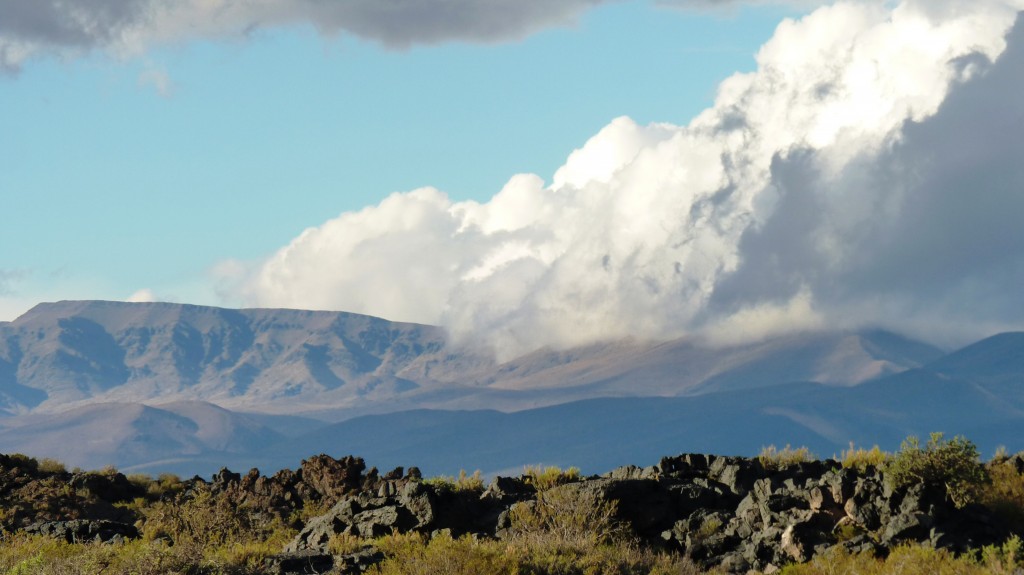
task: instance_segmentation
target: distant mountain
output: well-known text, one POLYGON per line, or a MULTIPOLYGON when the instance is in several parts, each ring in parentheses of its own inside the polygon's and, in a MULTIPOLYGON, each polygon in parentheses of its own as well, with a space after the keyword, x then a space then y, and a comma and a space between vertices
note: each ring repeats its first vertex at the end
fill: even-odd
POLYGON ((22 451, 88 468, 112 464, 130 470, 210 473, 224 465, 238 469, 295 467, 299 459, 320 452, 360 455, 379 467, 416 464, 429 473, 456 473, 460 467, 498 473, 540 461, 598 470, 674 452, 705 451, 751 455, 767 444, 806 445, 823 457, 837 453, 849 443, 895 449, 906 435, 940 431, 965 434, 989 452, 1000 444, 1021 451, 1024 434, 1024 333, 1002 333, 948 354, 932 346, 883 331, 802 333, 741 345, 713 348, 688 339, 665 342, 619 341, 566 350, 540 350, 501 364, 484 354, 450 347, 442 329, 346 313, 287 310, 230 310, 187 305, 96 302, 43 303, 15 321, 0 325, 0 416, 0 451, 22 451))
POLYGON ((928 370, 953 376, 967 378, 979 381, 1000 381, 1013 380, 1020 382, 1024 376, 1024 332, 1006 332, 984 339, 931 362, 925 366, 928 370))
POLYGON ((806 446, 822 458, 837 455, 852 442, 863 447, 879 446, 894 451, 909 434, 925 438, 933 431, 966 435, 989 457, 1001 444, 1013 452, 1024 449, 1024 412, 985 386, 919 369, 851 387, 828 387, 809 382, 670 398, 601 398, 512 413, 485 411, 415 411, 361 417, 328 426, 278 446, 281 456, 299 449, 336 455, 358 453, 382 468, 414 462, 429 473, 455 474, 460 468, 496 473, 521 470, 525 464, 575 465, 590 473, 638 461, 656 460, 660 453, 709 452, 751 456, 768 444, 806 446))
POLYGON ((833 385, 850 385, 920 366, 941 356, 939 349, 883 331, 797 334, 748 345, 712 348, 686 338, 669 342, 621 341, 561 351, 539 350, 499 365, 487 354, 449 347, 444 331, 436 327, 396 322, 350 313, 289 310, 234 310, 178 304, 81 301, 41 304, 13 322, 0 325, 0 413, 51 412, 97 402, 209 401, 231 409, 275 413, 306 413, 328 418, 420 408, 497 409, 507 411, 609 396, 669 396, 748 388, 793 381, 813 381, 833 385))
POLYGON ((261 450, 282 440, 282 435, 247 417, 210 404, 194 402, 179 402, 158 407, 127 403, 112 403, 88 405, 57 414, 36 414, 6 420, 0 431, 0 453, 22 452, 36 456, 56 458, 73 467, 96 468, 111 464, 128 471, 148 464, 156 470, 191 469, 216 470, 220 465, 239 460, 237 454, 245 454, 245 459, 250 459, 261 450), (204 467, 202 461, 217 462, 204 467))
POLYGON ((186 305, 152 303, 86 302, 43 303, 8 325, 0 327, 0 388, 7 406, 52 409, 82 401, 211 400, 234 406, 279 404, 280 409, 302 410, 304 401, 314 406, 335 405, 392 396, 417 388, 420 384, 403 376, 404 369, 422 373, 421 363, 445 348, 445 335, 435 327, 391 322, 357 314, 287 310, 232 310, 186 305))

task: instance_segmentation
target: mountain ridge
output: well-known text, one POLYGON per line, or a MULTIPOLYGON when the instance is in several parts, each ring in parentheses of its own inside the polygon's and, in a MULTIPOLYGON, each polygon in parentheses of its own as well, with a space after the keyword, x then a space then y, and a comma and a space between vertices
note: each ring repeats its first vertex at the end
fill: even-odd
POLYGON ((379 411, 385 406, 407 409, 415 407, 524 409, 599 396, 682 395, 755 386, 782 381, 813 380, 832 385, 849 385, 919 366, 942 355, 941 349, 879 331, 790 334, 764 342, 713 349, 687 338, 664 342, 625 341, 599 343, 567 350, 541 349, 500 364, 484 351, 451 347, 443 329, 434 326, 390 321, 360 314, 303 310, 247 309, 236 310, 184 304, 69 301, 39 305, 0 330, 0 407, 11 414, 32 411, 56 411, 93 402, 199 400, 243 411, 271 407, 275 413, 336 412, 343 417, 379 411))
POLYGON ((766 443, 805 444, 821 453, 838 453, 851 441, 894 449, 908 433, 971 433, 986 450, 992 437, 1024 436, 1024 338, 1018 332, 1003 333, 950 352, 882 330, 795 333, 755 343, 711 349, 689 338, 665 342, 620 341, 564 350, 541 349, 501 365, 482 353, 449 347, 442 329, 347 313, 298 310, 233 310, 173 304, 127 304, 116 302, 63 302, 40 306, 0 330, 0 451, 27 451, 87 468, 111 464, 141 471, 212 472, 211 466, 282 468, 315 451, 358 454, 396 465, 411 458, 436 462, 434 472, 452 474, 457 463, 497 472, 525 464, 524 453, 551 459, 545 463, 609 468, 639 453, 689 450, 754 454, 766 443))

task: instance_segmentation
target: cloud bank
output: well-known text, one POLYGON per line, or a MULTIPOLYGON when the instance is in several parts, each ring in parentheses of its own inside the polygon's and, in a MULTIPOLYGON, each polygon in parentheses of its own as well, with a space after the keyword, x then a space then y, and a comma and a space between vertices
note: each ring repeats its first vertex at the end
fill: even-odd
POLYGON ((91 0, 87 2, 68 2, 64 0, 0 0, 0 69, 17 70, 27 59, 42 55, 72 56, 97 50, 119 55, 135 55, 156 44, 202 38, 242 37, 256 30, 296 24, 312 25, 324 35, 344 33, 376 41, 391 47, 403 48, 416 44, 431 44, 448 41, 493 42, 519 38, 544 28, 572 23, 579 14, 596 5, 613 0, 397 0, 352 0, 336 1, 308 0, 91 0))
POLYGON ((538 175, 518 174, 487 202, 454 202, 438 189, 426 188, 392 195, 378 205, 345 214, 310 229, 258 266, 225 266, 230 295, 251 305, 347 310, 446 326, 458 341, 482 343, 509 357, 545 345, 560 347, 625 337, 668 338, 690 334, 726 343, 804 328, 882 326, 952 341, 1024 324, 1024 161, 1024 26, 1016 24, 1020 0, 905 0, 900 3, 840 2, 781 25, 757 56, 757 72, 732 76, 721 85, 715 104, 687 125, 638 125, 627 117, 614 120, 569 157, 547 185, 538 175))

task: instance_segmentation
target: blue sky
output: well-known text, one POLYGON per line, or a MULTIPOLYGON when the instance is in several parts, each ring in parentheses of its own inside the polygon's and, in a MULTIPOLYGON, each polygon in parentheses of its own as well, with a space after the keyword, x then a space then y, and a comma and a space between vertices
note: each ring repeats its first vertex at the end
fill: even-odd
POLYGON ((304 230, 342 213, 375 204, 389 194, 431 184, 457 199, 487 200, 515 173, 533 172, 548 180, 568 155, 615 117, 626 114, 639 122, 684 123, 712 102, 718 82, 737 71, 753 70, 755 52, 791 10, 775 6, 709 11, 663 9, 644 2, 629 2, 590 9, 572 25, 545 29, 523 39, 490 44, 456 42, 394 50, 344 34, 326 38, 307 26, 272 27, 245 38, 179 41, 125 57, 98 51, 70 58, 43 54, 23 62, 18 72, 0 76, 0 190, 5 212, 0 232, 0 303, 0 320, 9 320, 39 300, 92 298, 122 299, 146 287, 165 299, 218 304, 210 289, 209 269, 224 259, 253 260, 267 256, 304 230))

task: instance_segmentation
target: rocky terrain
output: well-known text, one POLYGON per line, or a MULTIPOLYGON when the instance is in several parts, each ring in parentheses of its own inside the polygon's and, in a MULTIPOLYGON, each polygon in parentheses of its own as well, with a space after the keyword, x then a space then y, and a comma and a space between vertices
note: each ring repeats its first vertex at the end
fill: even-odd
MULTIPOLYGON (((359 573, 385 558, 373 540, 390 533, 420 533, 428 537, 471 535, 479 539, 516 538, 525 512, 559 518, 583 517, 570 529, 593 529, 601 521, 588 519, 590 510, 608 509, 610 524, 647 547, 681 555, 706 568, 716 567, 730 573, 773 573, 786 564, 804 562, 838 547, 883 557, 900 544, 911 543, 962 552, 1005 541, 1013 525, 982 503, 956 504, 947 484, 926 479, 895 487, 882 470, 870 465, 857 469, 832 460, 791 462, 697 454, 664 457, 653 467, 622 467, 599 476, 556 475, 543 484, 538 474, 493 478, 487 486, 463 480, 425 480, 416 467, 382 473, 355 457, 333 458, 323 455, 304 460, 299 468, 265 476, 254 469, 243 475, 223 469, 207 481, 198 477, 182 482, 161 498, 195 499, 206 493, 226 506, 294 522, 299 533, 276 554, 266 557, 262 573, 359 573), (340 552, 331 546, 341 537, 360 542, 340 552)), ((73 542, 115 542, 135 538, 147 528, 140 512, 122 504, 146 496, 145 489, 116 471, 72 472, 50 468, 23 456, 0 456, 0 496, 5 512, 0 522, 4 531, 42 534, 73 542)), ((1024 468, 1024 453, 988 463, 990 472, 1000 469, 1019 481, 1024 468)))

